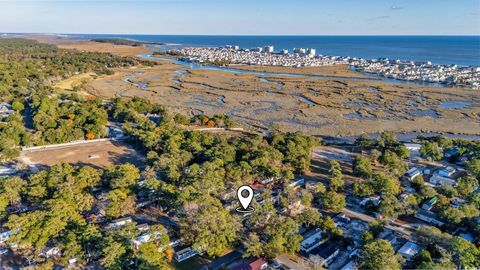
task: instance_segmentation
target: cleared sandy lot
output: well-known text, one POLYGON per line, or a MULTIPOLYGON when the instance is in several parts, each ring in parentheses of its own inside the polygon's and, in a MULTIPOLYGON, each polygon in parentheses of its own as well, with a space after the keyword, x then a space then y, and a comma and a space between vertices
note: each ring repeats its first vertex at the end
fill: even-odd
POLYGON ((27 151, 21 153, 37 167, 48 167, 59 163, 64 162, 76 165, 85 165, 97 168, 105 168, 111 165, 123 164, 128 162, 140 167, 144 166, 145 157, 140 153, 128 145, 120 141, 107 141, 103 142, 98 142, 79 145, 39 150, 31 152, 27 151))

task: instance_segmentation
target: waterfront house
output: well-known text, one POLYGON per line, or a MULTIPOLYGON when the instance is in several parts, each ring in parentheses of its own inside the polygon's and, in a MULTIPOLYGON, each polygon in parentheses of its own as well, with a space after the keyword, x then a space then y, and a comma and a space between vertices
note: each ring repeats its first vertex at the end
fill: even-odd
POLYGON ((339 214, 333 218, 334 222, 337 227, 340 227, 348 225, 350 223, 351 219, 344 214, 342 213, 340 214, 339 214))
POLYGON ((404 143, 404 145, 409 152, 409 157, 412 159, 420 156, 420 152, 421 144, 413 143, 404 143))
POLYGON ((464 199, 458 197, 454 197, 453 199, 452 197, 451 204, 450 202, 451 207, 455 208, 459 208, 463 205, 466 204, 467 201, 464 199))
POLYGON ((389 242, 392 246, 393 247, 395 248, 399 241, 397 237, 393 231, 388 229, 384 229, 378 236, 379 239, 382 239, 389 242))
POLYGON ((348 263, 343 266, 340 270, 354 270, 358 269, 355 261, 354 260, 350 260, 348 263))

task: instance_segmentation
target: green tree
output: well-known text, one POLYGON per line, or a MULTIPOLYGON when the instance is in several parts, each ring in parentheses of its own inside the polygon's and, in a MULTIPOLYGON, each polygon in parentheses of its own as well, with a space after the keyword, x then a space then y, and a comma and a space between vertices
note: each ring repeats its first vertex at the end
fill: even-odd
POLYGON ((447 207, 446 209, 442 209, 442 211, 440 211, 440 217, 441 217, 447 221, 448 225, 453 226, 459 225, 462 221, 462 220, 465 216, 465 214, 459 209, 451 207, 447 207))
POLYGON ((18 101, 14 101, 12 104, 12 109, 21 113, 22 111, 23 113, 24 108, 25 108, 23 104, 24 103, 22 103, 18 101))
POLYGON ((261 241, 259 236, 255 233, 250 233, 247 241, 244 241, 244 244, 247 250, 246 251, 246 255, 248 256, 259 257, 263 255, 264 253, 264 245, 261 241))
POLYGON ((478 184, 478 179, 472 177, 464 176, 466 177, 461 177, 456 181, 457 183, 457 190, 461 195, 465 196, 465 197, 469 195, 477 188, 478 184))
POLYGON ((290 253, 292 254, 300 250, 300 245, 302 238, 298 233, 298 223, 290 217, 276 215, 265 227, 263 231, 265 236, 267 239, 264 249, 264 255, 268 258, 274 258, 277 254, 282 253, 290 253))
POLYGON ((389 170, 395 175, 399 176, 404 174, 406 171, 406 167, 407 169, 406 163, 393 151, 387 150, 380 156, 379 160, 381 164, 388 166, 389 170))
POLYGON ((419 269, 436 269, 430 253, 428 250, 424 249, 418 253, 412 258, 413 264, 414 265, 419 269))
POLYGON ((122 269, 122 263, 121 259, 127 252, 126 248, 121 243, 117 242, 112 239, 107 239, 107 240, 102 250, 102 257, 100 261, 102 265, 103 266, 108 269, 118 269, 118 270, 122 269))
POLYGON ((353 186, 353 194, 357 196, 364 197, 373 195, 375 192, 374 187, 369 183, 371 182, 359 182, 361 183, 356 182, 353 186))
POLYGON ((426 142, 421 146, 420 151, 421 156, 430 160, 439 160, 443 157, 443 153, 442 150, 436 142, 426 142))
POLYGON ((473 159, 469 161, 467 165, 467 171, 478 179, 480 179, 480 159, 473 159))
POLYGON ((164 253, 160 251, 158 247, 152 242, 148 242, 140 245, 139 249, 136 256, 139 262, 138 269, 148 270, 152 269, 160 269, 158 270, 170 269, 168 262, 164 253))
POLYGON ((391 194, 385 194, 382 199, 379 206, 379 210, 382 215, 390 218, 395 219, 400 215, 404 213, 404 210, 402 206, 395 196, 391 194))
POLYGON ((360 262, 359 268, 364 269, 374 269, 382 270, 386 269, 397 270, 395 269, 401 270, 401 264, 399 258, 395 254, 394 250, 390 243, 382 239, 378 239, 370 242, 364 245, 361 251, 360 258, 360 262))
MULTIPOLYGON (((0 201, 4 201, 0 205, 9 205, 14 206, 21 202, 21 195, 25 190, 26 185, 27 185, 26 181, 18 177, 13 177, 11 178, 3 179, 0 183, 0 201)), ((1 207, 0 210, 1 211, 5 210, 5 207, 1 207)))
POLYGON ((140 177, 140 172, 138 168, 131 164, 127 163, 120 165, 116 166, 112 166, 107 169, 104 177, 112 189, 119 188, 128 188, 134 185, 140 177))
POLYGON ((131 214, 135 212, 135 196, 129 195, 129 191, 124 189, 115 189, 110 191, 109 191, 106 197, 107 205, 106 210, 105 208, 105 213, 107 217, 116 218, 131 214))
POLYGON ((457 255, 453 258, 458 266, 463 269, 467 269, 471 268, 474 269, 480 267, 480 250, 473 244, 462 238, 458 237, 454 237, 453 242, 453 249, 457 255))
POLYGON ((239 227, 239 221, 226 210, 224 208, 218 200, 212 199, 203 204, 199 205, 197 210, 187 214, 181 221, 181 231, 186 241, 192 243, 194 248, 200 252, 205 252, 210 256, 218 256, 237 239, 237 231, 239 227))
POLYGON ((334 191, 338 191, 342 189, 343 189, 344 183, 344 177, 339 162, 333 159, 330 163, 331 167, 329 172, 330 172, 331 177, 330 178, 330 189, 334 191))
POLYGON ((398 195, 401 191, 401 186, 398 180, 395 176, 389 174, 379 173, 374 176, 370 182, 369 182, 377 193, 396 195, 398 195))
POLYGON ((343 232, 342 230, 335 225, 334 221, 331 217, 327 217, 323 219, 321 223, 321 229, 329 236, 341 236, 343 232))
POLYGON ((323 208, 330 212, 338 213, 339 212, 346 206, 346 202, 345 195, 337 193, 333 191, 327 191, 322 198, 322 204, 323 208))
POLYGON ((318 225, 319 225, 322 220, 322 216, 320 212, 317 209, 313 208, 306 208, 301 214, 297 216, 297 221, 301 224, 307 227, 318 225))
POLYGON ((353 162, 353 173, 357 176, 367 179, 371 177, 373 175, 373 171, 370 160, 368 158, 360 156, 356 156, 353 162))

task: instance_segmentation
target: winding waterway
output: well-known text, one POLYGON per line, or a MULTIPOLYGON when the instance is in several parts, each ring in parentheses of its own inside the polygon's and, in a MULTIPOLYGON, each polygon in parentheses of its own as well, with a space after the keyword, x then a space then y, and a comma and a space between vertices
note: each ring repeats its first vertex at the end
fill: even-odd
POLYGON ((204 65, 170 58, 158 57, 151 54, 153 53, 146 53, 142 54, 136 56, 140 58, 166 61, 180 65, 184 66, 191 69, 201 69, 219 71, 241 74, 248 74, 260 76, 277 76, 292 77, 301 78, 324 79, 350 80, 357 81, 380 81, 393 83, 400 84, 408 84, 424 86, 443 87, 443 85, 438 83, 423 82, 413 81, 408 81, 389 78, 378 76, 379 75, 364 72, 360 72, 353 69, 350 70, 368 76, 368 78, 361 78, 338 76, 307 75, 305 74, 283 73, 273 72, 264 72, 248 70, 239 69, 227 67, 223 67, 208 65, 204 65))

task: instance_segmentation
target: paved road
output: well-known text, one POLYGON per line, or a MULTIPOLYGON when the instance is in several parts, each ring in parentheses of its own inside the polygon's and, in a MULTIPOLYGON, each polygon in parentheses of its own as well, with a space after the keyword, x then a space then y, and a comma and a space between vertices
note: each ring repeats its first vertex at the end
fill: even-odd
POLYGON ((173 220, 166 216, 161 216, 153 217, 146 214, 145 214, 138 213, 133 215, 134 219, 138 222, 145 223, 155 223, 157 222, 165 226, 178 228, 180 225, 179 223, 173 220))

